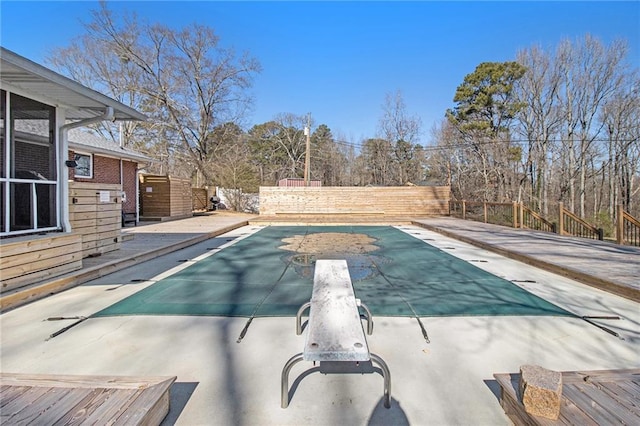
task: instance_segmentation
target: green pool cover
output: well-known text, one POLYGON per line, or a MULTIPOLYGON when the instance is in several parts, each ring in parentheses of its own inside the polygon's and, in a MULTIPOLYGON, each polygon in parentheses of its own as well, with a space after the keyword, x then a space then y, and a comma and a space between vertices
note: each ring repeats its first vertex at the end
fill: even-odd
POLYGON ((311 298, 314 259, 347 259, 356 295, 370 308, 374 316, 429 316, 530 315, 574 316, 568 312, 528 292, 506 280, 495 276, 426 243, 396 228, 385 226, 333 226, 283 227, 264 227, 254 234, 178 272, 99 312, 93 316, 140 315, 277 316, 294 316, 301 305, 311 298))

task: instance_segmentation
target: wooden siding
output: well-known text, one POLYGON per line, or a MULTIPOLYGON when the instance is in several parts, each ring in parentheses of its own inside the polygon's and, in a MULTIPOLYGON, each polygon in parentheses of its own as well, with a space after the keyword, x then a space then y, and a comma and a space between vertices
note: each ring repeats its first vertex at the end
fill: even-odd
POLYGON ((120 185, 82 182, 69 182, 69 218, 73 232, 82 237, 82 245, 83 257, 94 256, 120 249, 121 243, 121 217, 122 210, 120 185), (101 195, 108 196, 108 200, 101 200, 101 195))
POLYGON ((404 186, 400 187, 260 187, 260 215, 299 214, 326 215, 336 214, 343 215, 419 216, 447 215, 449 211, 450 188, 446 186, 404 186))
POLYGON ((62 234, 51 233, 44 236, 36 235, 4 240, 0 241, 0 274, 3 293, 32 284, 38 281, 61 275, 82 268, 82 244, 80 235, 66 233, 62 234))
POLYGON ((175 218, 188 217, 192 215, 192 201, 191 184, 190 180, 174 178, 169 176, 147 175, 140 175, 141 215, 148 218, 163 217, 175 218))

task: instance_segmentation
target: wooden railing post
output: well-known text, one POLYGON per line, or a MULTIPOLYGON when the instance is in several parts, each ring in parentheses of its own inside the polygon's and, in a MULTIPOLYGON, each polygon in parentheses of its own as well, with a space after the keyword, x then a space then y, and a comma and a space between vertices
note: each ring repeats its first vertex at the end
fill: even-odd
POLYGON ((524 217, 524 207, 523 203, 519 203, 519 211, 520 227, 522 230, 525 226, 524 225, 525 220, 524 217))
POLYGON ((564 235, 565 231, 564 230, 564 210, 563 203, 559 201, 559 235, 564 235))
POLYGON ((617 244, 624 245, 624 210, 623 205, 617 205, 616 230, 616 238, 617 244))

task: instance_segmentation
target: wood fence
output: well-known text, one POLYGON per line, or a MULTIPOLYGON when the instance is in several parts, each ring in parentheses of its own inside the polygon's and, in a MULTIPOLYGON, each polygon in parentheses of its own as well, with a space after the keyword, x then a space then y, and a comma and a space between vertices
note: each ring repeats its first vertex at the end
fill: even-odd
POLYGON ((73 232, 82 237, 82 246, 83 258, 98 255, 119 249, 121 244, 122 200, 122 192, 119 184, 106 184, 82 182, 69 182, 69 219, 73 232))
POLYGON ((447 215, 449 210, 450 186, 403 186, 401 187, 260 187, 260 215, 349 215, 405 217, 410 216, 447 215))
POLYGON ((622 205, 618 206, 616 229, 616 238, 618 244, 624 244, 636 246, 640 246, 640 221, 625 211, 622 205))
POLYGON ((518 206, 514 203, 503 203, 475 202, 463 200, 461 201, 450 201, 450 215, 459 217, 466 220, 480 221, 486 223, 490 223, 505 226, 518 227, 518 206))
POLYGON ((192 201, 191 182, 187 179, 181 179, 168 176, 158 175, 140 175, 140 189, 141 215, 147 218, 170 218, 174 219, 188 217, 192 216, 192 201))
MULTIPOLYGON (((73 233, 53 233, 44 235, 31 235, 0 241, 0 281, 3 293, 26 286, 45 279, 54 277, 82 268, 82 243, 81 236, 73 233)), ((1 310, 6 306, 0 306, 1 310)))
POLYGON ((209 210, 210 204, 208 198, 208 190, 205 188, 191 188, 192 198, 192 211, 204 211, 209 210))
POLYGON ((69 182, 69 218, 72 229, 72 233, 51 233, 44 235, 31 235, 2 240, 0 247, 0 280, 3 292, 14 290, 47 279, 62 275, 81 268, 83 258, 98 255, 119 249, 121 245, 121 211, 122 203, 120 185, 83 182, 69 182))

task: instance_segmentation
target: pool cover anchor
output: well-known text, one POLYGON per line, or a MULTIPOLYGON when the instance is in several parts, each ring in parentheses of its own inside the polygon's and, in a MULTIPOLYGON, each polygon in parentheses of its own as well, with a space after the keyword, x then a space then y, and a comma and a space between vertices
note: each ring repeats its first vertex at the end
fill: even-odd
POLYGON ((51 334, 45 341, 48 341, 53 338, 67 331, 72 328, 88 319, 90 317, 80 316, 75 317, 54 317, 46 319, 49 321, 54 321, 70 319, 79 319, 71 324, 51 334))
MULTIPOLYGON (((292 263, 293 263, 293 258, 292 256, 286 265, 282 273, 278 279, 273 285, 270 290, 254 309, 252 313, 240 334, 236 342, 236 343, 240 344, 247 332, 257 312, 267 298, 271 295, 275 288, 282 279, 292 263)), ((306 232, 304 236, 298 247, 299 249, 307 236, 306 232)))
POLYGON ((247 332, 249 327, 255 316, 255 314, 252 314, 252 315, 248 320, 241 332, 236 342, 236 343, 240 343, 245 336, 247 332))
POLYGON ((614 336, 619 338, 621 340, 626 340, 616 332, 606 327, 598 324, 591 320, 594 319, 607 320, 618 320, 622 319, 618 316, 581 316, 580 318, 590 324, 614 336))
POLYGON ((380 275, 391 287, 395 289, 397 293, 405 304, 409 307, 420 327, 423 337, 428 345, 430 341, 425 327, 417 313, 409 301, 404 298, 401 293, 397 290, 395 286, 388 278, 380 269, 376 263, 370 258, 371 263, 376 269, 380 275))
POLYGON ((431 343, 424 325, 421 321, 419 317, 415 316, 417 317, 415 317, 421 329, 422 333, 423 336, 427 344, 431 343))

